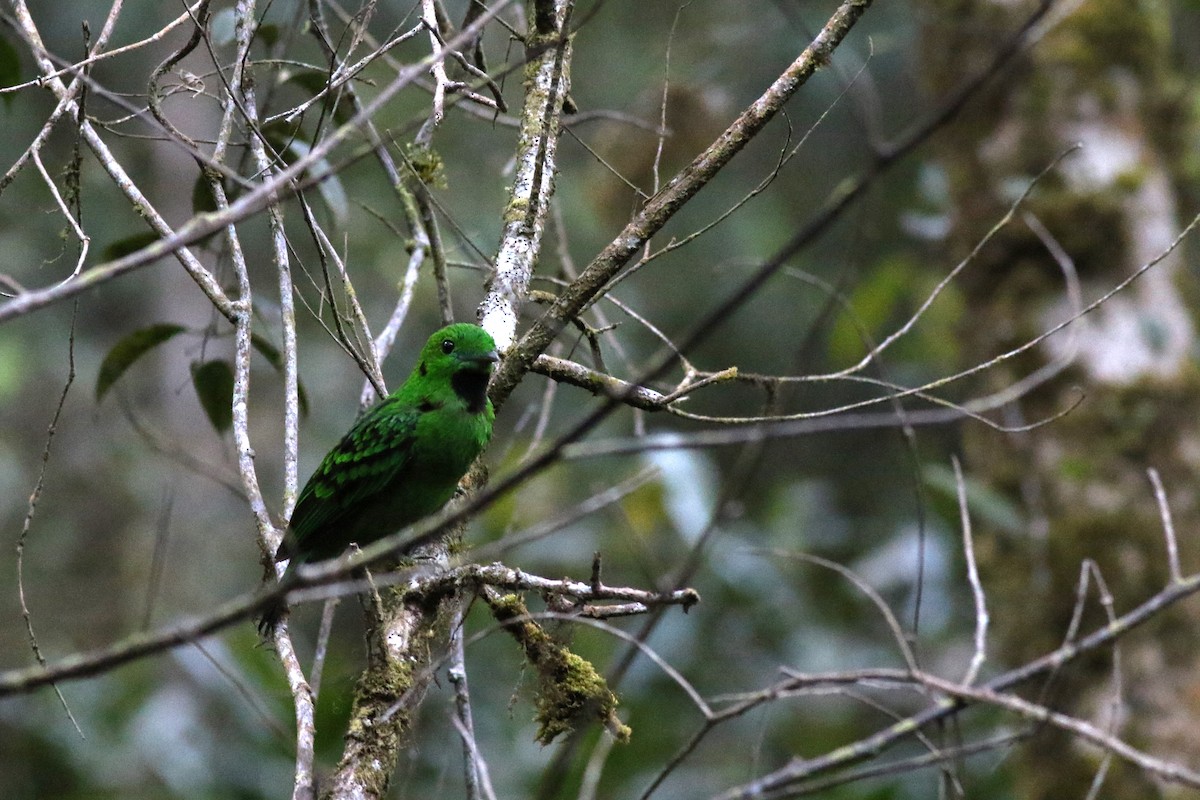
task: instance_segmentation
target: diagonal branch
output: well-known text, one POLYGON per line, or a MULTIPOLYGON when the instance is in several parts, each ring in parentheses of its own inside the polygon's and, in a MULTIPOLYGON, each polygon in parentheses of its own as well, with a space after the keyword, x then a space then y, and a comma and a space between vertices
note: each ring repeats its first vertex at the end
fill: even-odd
POLYGON ((505 359, 491 388, 492 401, 499 406, 567 323, 596 300, 597 294, 666 223, 752 140, 819 68, 827 63, 835 49, 870 5, 873 0, 844 0, 814 40, 762 95, 753 103, 703 152, 669 182, 592 261, 543 316, 527 331, 505 359))

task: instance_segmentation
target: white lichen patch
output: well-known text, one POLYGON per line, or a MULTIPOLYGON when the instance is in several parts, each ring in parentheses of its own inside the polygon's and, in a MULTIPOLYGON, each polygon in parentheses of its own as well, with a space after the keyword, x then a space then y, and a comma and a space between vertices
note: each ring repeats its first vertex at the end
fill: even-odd
MULTIPOLYGON (((1169 379, 1187 364, 1195 327, 1175 284, 1181 261, 1178 251, 1169 253, 1179 227, 1177 208, 1167 174, 1142 147, 1137 138, 1129 136, 1116 125, 1098 121, 1090 125, 1079 124, 1071 131, 1085 144, 1070 171, 1073 181, 1092 190, 1117 191, 1116 183, 1135 175, 1134 185, 1121 194, 1129 273, 1154 263, 1134 284, 1072 324, 1074 335, 1050 337, 1045 346, 1056 359, 1073 356, 1094 380, 1124 386, 1145 378, 1169 379)), ((1055 326, 1075 313, 1064 299, 1051 306, 1043 320, 1047 327, 1055 326)), ((1111 286, 1093 286, 1086 302, 1102 295, 1111 286)))

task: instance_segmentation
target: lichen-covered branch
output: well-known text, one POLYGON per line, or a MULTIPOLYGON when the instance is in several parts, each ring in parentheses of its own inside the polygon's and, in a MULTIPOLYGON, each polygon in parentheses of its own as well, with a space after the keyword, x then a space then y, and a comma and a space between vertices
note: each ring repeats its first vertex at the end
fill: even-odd
MULTIPOLYGON (((423 668, 443 644, 448 626, 447 602, 429 603, 392 592, 390 601, 382 603, 383 618, 372 638, 370 664, 359 679, 345 749, 329 796, 334 797, 383 797, 403 743, 403 735, 433 673, 423 668)), ((555 24, 549 28, 535 25, 526 46, 533 55, 526 71, 526 100, 513 189, 505 214, 505 225, 496 267, 480 314, 481 322, 503 350, 515 337, 517 312, 525 296, 537 256, 555 170, 555 155, 562 101, 566 93, 570 48, 563 32, 572 3, 562 0, 556 4, 555 24)), ((463 482, 468 486, 481 483, 482 474, 476 470, 463 482)))
POLYGON ((406 587, 393 587, 381 603, 387 607, 384 615, 368 614, 373 621, 367 632, 368 663, 357 683, 343 754, 325 798, 386 798, 391 777, 420 703, 435 673, 429 666, 437 657, 447 636, 454 606, 453 597, 445 596, 431 602, 426 596, 406 593, 406 587))
MULTIPOLYGON (((273 199, 267 208, 270 225, 273 261, 278 275, 284 360, 284 478, 283 515, 289 518, 298 492, 299 392, 295 314, 288 245, 284 228, 282 205, 273 199)), ((296 754, 292 800, 312 800, 315 786, 314 770, 316 725, 315 718, 315 693, 303 671, 287 625, 283 624, 273 631, 272 642, 283 666, 292 697, 296 726, 296 754)), ((246 67, 255 28, 255 0, 240 0, 237 9, 237 39, 239 48, 231 91, 240 93, 240 107, 246 115, 246 124, 253 129, 258 125, 257 102, 253 75, 246 67)), ((270 181, 276 172, 267 153, 263 138, 256 132, 249 137, 251 154, 257 174, 270 181)), ((259 529, 259 543, 268 564, 282 538, 282 532, 272 527, 259 529)), ((281 572, 277 563, 273 578, 277 579, 281 572)))
POLYGON ((604 725, 618 741, 628 741, 632 730, 617 718, 615 711, 619 701, 594 666, 553 637, 531 617, 523 599, 517 594, 503 594, 490 587, 485 587, 482 594, 496 619, 518 642, 537 675, 536 719, 539 725, 537 740, 543 744, 548 744, 561 735, 570 733, 583 723, 594 721, 604 725))
POLYGON ((525 98, 516 157, 516 168, 511 191, 504 213, 504 226, 494 268, 485 299, 479 309, 480 324, 491 334, 501 352, 507 351, 515 339, 518 314, 527 294, 534 266, 538 258, 557 166, 557 148, 563 101, 569 89, 571 48, 565 25, 573 5, 572 0, 557 0, 553 3, 530 4, 530 30, 526 42, 526 51, 532 55, 525 72, 525 98))

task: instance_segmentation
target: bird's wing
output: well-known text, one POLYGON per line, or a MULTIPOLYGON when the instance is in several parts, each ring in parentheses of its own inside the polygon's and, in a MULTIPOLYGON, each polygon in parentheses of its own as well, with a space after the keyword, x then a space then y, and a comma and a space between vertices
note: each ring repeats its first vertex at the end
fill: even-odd
POLYGON ((301 491, 290 523, 290 538, 285 539, 276 558, 280 560, 321 549, 322 540, 331 535, 338 538, 335 529, 396 480, 411 460, 419 411, 399 407, 393 398, 367 412, 326 456, 301 491))

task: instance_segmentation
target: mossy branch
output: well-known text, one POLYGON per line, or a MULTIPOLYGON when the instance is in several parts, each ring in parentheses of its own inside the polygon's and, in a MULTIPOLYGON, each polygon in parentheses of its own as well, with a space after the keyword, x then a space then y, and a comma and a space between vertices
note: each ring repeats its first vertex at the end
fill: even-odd
POLYGON ((503 594, 491 587, 484 587, 480 593, 495 617, 521 646, 526 658, 536 671, 538 678, 535 719, 539 724, 537 741, 547 745, 560 735, 572 733, 579 724, 594 721, 604 725, 619 742, 627 742, 633 731, 616 716, 618 699, 592 664, 555 639, 531 617, 522 597, 516 593, 503 594))

